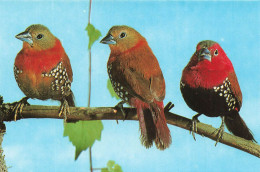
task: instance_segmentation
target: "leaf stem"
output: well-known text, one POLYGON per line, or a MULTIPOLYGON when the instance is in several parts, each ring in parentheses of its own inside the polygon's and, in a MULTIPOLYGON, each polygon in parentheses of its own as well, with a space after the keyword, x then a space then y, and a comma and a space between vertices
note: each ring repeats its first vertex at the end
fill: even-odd
POLYGON ((89 91, 88 102, 88 106, 86 107, 90 107, 91 93, 91 49, 89 49, 89 91))
POLYGON ((90 171, 93 172, 92 163, 92 154, 91 147, 89 147, 89 153, 90 167, 90 171))
POLYGON ((88 24, 90 24, 90 20, 91 12, 91 8, 92 0, 90 0, 89 3, 89 11, 88 20, 88 24))
MULTIPOLYGON (((88 103, 88 107, 90 107, 91 93, 91 48, 90 46, 89 53, 89 90, 88 103)), ((93 172, 92 163, 92 155, 91 146, 89 147, 89 151, 90 167, 90 172, 93 172)), ((91 14, 91 10, 92 0, 90 0, 89 3, 89 11, 88 20, 88 24, 90 24, 91 14)))

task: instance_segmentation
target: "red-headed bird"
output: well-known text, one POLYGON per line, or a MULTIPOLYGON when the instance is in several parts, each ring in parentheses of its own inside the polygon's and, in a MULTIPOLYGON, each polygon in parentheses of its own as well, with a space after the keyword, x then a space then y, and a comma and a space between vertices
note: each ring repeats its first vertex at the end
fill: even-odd
POLYGON ((240 88, 233 66, 231 62, 219 44, 213 41, 208 40, 198 43, 196 50, 186 67, 184 68, 180 84, 180 88, 185 101, 190 108, 199 113, 192 118, 192 133, 195 140, 194 129, 196 132, 196 122, 198 117, 203 114, 209 117, 216 117, 220 116, 222 119, 222 123, 217 133, 218 137, 216 144, 223 135, 224 129, 224 123, 225 123, 229 131, 235 135, 246 139, 255 141, 251 132, 239 114, 239 111, 242 105, 242 94, 240 88))
POLYGON ((168 148, 171 143, 171 138, 169 129, 168 129, 164 113, 164 109, 163 100, 165 96, 165 83, 163 75, 158 62, 146 40, 142 35, 132 28, 127 26, 115 26, 110 29, 108 33, 101 41, 100 43, 109 44, 111 51, 107 64, 108 73, 113 87, 118 96, 125 102, 136 108, 140 126, 141 134, 141 143, 147 148, 151 147, 154 141, 157 148, 161 150, 168 148))
POLYGON ((15 112, 15 119, 18 112, 22 113, 21 112, 24 105, 29 98, 34 98, 42 100, 50 99, 57 100, 61 101, 61 107, 59 115, 64 114, 66 118, 66 113, 69 113, 69 106, 75 106, 73 95, 71 89, 72 77, 73 75, 71 67, 70 61, 58 38, 57 38, 50 32, 48 28, 44 26, 39 24, 35 24, 30 26, 23 32, 17 35, 16 34, 16 38, 23 41, 23 47, 21 51, 17 54, 14 65, 14 75, 19 87, 23 92, 26 96, 16 105, 15 112))

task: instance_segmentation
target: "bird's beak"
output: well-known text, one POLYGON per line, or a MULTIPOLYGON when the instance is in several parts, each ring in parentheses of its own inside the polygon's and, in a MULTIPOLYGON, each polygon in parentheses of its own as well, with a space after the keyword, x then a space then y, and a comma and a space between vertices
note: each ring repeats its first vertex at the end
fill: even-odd
POLYGON ((211 56, 210 51, 206 48, 202 48, 199 53, 199 61, 203 60, 204 59, 209 60, 211 63, 211 56))
POLYGON ((31 35, 28 31, 25 31, 15 36, 16 38, 22 41, 24 41, 28 43, 32 46, 33 44, 32 36, 31 35))
POLYGON ((100 42, 100 43, 107 44, 116 44, 116 41, 115 41, 113 36, 110 34, 106 35, 100 42))

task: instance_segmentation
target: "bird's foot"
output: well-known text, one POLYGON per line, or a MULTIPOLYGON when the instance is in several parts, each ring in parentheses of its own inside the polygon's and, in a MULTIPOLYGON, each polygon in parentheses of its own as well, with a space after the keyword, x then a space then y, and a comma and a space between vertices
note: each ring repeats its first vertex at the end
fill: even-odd
POLYGON ((192 117, 191 128, 190 133, 192 133, 192 135, 195 141, 196 141, 195 134, 196 132, 197 134, 197 122, 199 122, 198 117, 202 114, 198 114, 192 117))
POLYGON ((14 106, 13 110, 12 110, 14 114, 14 121, 18 120, 17 119, 18 114, 21 115, 23 108, 23 107, 29 105, 27 106, 31 105, 26 101, 30 98, 29 97, 25 97, 20 100, 20 101, 12 103, 14 106))
MULTIPOLYGON (((127 102, 124 101, 122 101, 118 103, 114 108, 117 110, 121 111, 124 118, 123 121, 127 118, 127 114, 125 113, 123 108, 123 104, 127 102)), ((117 122, 118 124, 118 121, 117 122)))
POLYGON ((67 115, 70 115, 70 112, 68 103, 66 99, 64 99, 61 104, 59 112, 59 116, 60 118, 63 114, 64 118, 65 123, 67 120, 67 115))
POLYGON ((222 119, 221 126, 211 134, 217 133, 217 139, 215 145, 216 146, 220 139, 223 139, 224 131, 224 116, 222 116, 221 119, 222 119))
POLYGON ((175 105, 171 102, 169 102, 164 108, 164 112, 169 112, 174 106, 175 105))

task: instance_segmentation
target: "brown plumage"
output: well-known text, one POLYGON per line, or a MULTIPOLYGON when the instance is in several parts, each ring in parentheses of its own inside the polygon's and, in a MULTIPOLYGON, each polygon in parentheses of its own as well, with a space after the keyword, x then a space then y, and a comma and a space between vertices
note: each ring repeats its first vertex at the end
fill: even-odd
POLYGON ((127 26, 114 26, 109 31, 106 37, 102 39, 101 43, 109 44, 111 51, 107 65, 109 77, 113 87, 118 96, 124 101, 137 108, 137 112, 141 131, 141 143, 148 148, 151 147, 154 141, 157 148, 162 150, 170 146, 171 140, 170 132, 167 126, 164 111, 163 100, 165 96, 165 83, 163 75, 158 62, 147 42, 145 38, 132 28, 127 26))
POLYGON ((73 94, 71 90, 72 77, 73 75, 69 59, 58 38, 57 38, 50 32, 48 28, 42 25, 37 24, 29 26, 25 31, 15 37, 23 41, 23 47, 21 51, 17 54, 14 65, 14 75, 19 87, 27 97, 17 104, 16 109, 15 107, 16 112, 21 111, 23 106, 25 102, 28 98, 34 98, 42 100, 50 99, 62 101, 61 109, 59 115, 69 113, 68 105, 71 106, 75 106, 73 98, 73 94))

